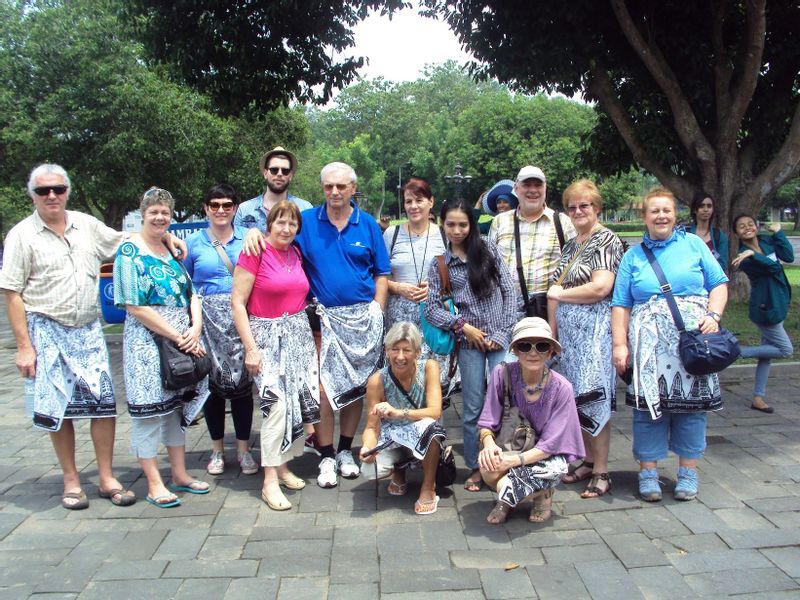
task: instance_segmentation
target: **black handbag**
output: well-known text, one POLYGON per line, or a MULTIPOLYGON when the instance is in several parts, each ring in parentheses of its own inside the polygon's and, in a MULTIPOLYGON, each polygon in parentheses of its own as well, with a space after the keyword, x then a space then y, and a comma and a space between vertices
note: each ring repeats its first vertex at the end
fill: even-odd
MULTIPOLYGON (((199 357, 181 351, 173 341, 162 335, 150 332, 158 349, 160 365, 160 372, 163 388, 172 391, 191 386, 199 382, 210 373, 212 367, 211 358, 207 355, 199 357)), ((176 259, 188 281, 188 310, 191 327, 192 281, 182 262, 176 259)))
POLYGON ((659 281, 676 327, 679 332, 679 353, 680 359, 685 369, 689 374, 700 376, 719 372, 727 367, 740 357, 741 352, 737 338, 729 331, 720 326, 717 333, 704 334, 698 329, 687 331, 668 282, 652 251, 642 243, 642 248, 659 281))
POLYGON ((446 446, 441 449, 439 461, 437 467, 435 480, 437 489, 452 486, 456 479, 457 471, 452 446, 446 446))

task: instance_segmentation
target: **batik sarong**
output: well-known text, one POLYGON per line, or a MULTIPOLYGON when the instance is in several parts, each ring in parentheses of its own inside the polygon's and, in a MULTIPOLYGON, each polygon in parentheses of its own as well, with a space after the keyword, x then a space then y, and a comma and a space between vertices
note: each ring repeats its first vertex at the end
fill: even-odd
POLYGON ((321 305, 316 305, 321 322, 320 381, 335 412, 353 402, 362 399, 365 395, 367 380, 383 363, 383 340, 384 330, 383 313, 378 303, 373 301, 347 306, 327 308, 321 305))
MULTIPOLYGON (((457 368, 452 379, 448 375, 450 364, 450 356, 437 354, 432 351, 423 338, 422 342, 420 358, 424 360, 432 359, 438 362, 440 369, 440 379, 443 401, 443 409, 450 405, 449 399, 452 394, 456 393, 460 385, 460 374, 457 368)), ((389 296, 386 314, 386 331, 390 329, 395 322, 406 321, 411 322, 421 329, 420 318, 420 305, 400 295, 393 294, 389 296)))
MULTIPOLYGON (((191 423, 201 410, 209 395, 209 380, 207 376, 194 386, 176 390, 167 390, 162 387, 159 352, 150 331, 129 313, 125 321, 123 336, 123 362, 128 409, 131 418, 145 418, 165 415, 179 409, 182 413, 181 426, 183 430, 191 423)), ((177 330, 183 332, 189 327, 189 315, 185 307, 150 306, 163 318, 177 330)))
POLYGON ((286 421, 281 448, 282 453, 288 451, 293 441, 302 436, 304 423, 317 423, 320 418, 319 373, 314 340, 305 311, 274 318, 250 317, 251 331, 261 354, 260 372, 255 378, 263 418, 267 418, 273 405, 283 403, 286 407, 286 421))
POLYGON ((243 346, 233 321, 230 294, 215 294, 202 297, 203 328, 202 333, 203 344, 212 362, 212 369, 210 375, 211 384, 223 393, 249 388, 251 379, 244 366, 243 346))
POLYGON ((511 468, 507 474, 508 484, 501 488, 498 493, 500 500, 513 507, 520 503, 529 495, 545 489, 556 487, 568 470, 568 463, 563 455, 554 455, 533 464, 511 468))
POLYGON ((557 368, 573 386, 580 424, 583 430, 593 436, 597 436, 609 420, 616 407, 615 395, 616 373, 612 364, 612 345, 610 321, 611 308, 608 299, 592 304, 574 304, 560 303, 556 313, 559 340, 562 346, 562 352, 557 368))
POLYGON ((97 320, 85 326, 71 327, 63 325, 52 319, 36 313, 27 313, 29 335, 36 354, 36 371, 33 402, 33 423, 35 427, 49 431, 59 431, 64 419, 116 417, 116 407, 106 344, 100 324, 97 320))
POLYGON ((403 447, 409 449, 417 460, 423 460, 428 451, 431 443, 435 440, 441 444, 447 436, 444 427, 437 421, 431 418, 424 418, 416 421, 382 419, 379 439, 375 447, 376 451, 403 447))
MULTIPOLYGON (((665 299, 653 296, 649 301, 635 306, 631 312, 628 334, 633 370, 632 383, 627 387, 626 404, 640 410, 648 410, 654 420, 661 417, 662 411, 681 413, 722 410, 722 403, 718 375, 693 376, 686 372, 679 358, 679 333, 675 325, 665 299)), ((697 328, 698 321, 706 314, 708 298, 701 296, 675 297, 675 299, 687 329, 697 328)))

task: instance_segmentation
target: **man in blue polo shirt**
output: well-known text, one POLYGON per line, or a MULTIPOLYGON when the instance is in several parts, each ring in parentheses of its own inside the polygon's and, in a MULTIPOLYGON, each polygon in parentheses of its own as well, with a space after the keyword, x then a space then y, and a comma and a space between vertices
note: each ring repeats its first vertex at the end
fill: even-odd
POLYGON ((359 209, 352 198, 356 188, 356 175, 351 166, 335 161, 325 166, 320 173, 326 204, 302 212, 302 227, 296 238, 304 257, 304 268, 309 280, 312 293, 319 303, 320 331, 314 333, 320 348, 320 376, 323 395, 329 400, 321 402, 321 422, 316 426, 321 458, 317 484, 326 489, 338 485, 337 473, 347 478, 355 478, 361 472, 351 453, 351 445, 360 420, 367 379, 380 366, 383 356, 383 310, 387 296, 390 265, 379 225, 370 215, 359 209), (333 447, 334 411, 340 412, 340 436, 336 453, 333 447))

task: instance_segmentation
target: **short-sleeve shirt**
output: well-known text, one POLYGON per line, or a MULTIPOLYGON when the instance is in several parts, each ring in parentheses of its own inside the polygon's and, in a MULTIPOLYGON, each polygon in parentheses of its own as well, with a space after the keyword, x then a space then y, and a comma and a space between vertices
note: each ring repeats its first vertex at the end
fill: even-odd
POLYGON ((188 307, 189 283, 180 264, 171 256, 161 258, 143 250, 133 242, 127 241, 120 246, 114 262, 114 299, 115 305, 188 307))
POLYGON ((268 243, 266 248, 259 256, 242 253, 236 265, 256 276, 247 304, 248 315, 264 318, 276 318, 286 313, 294 314, 304 309, 309 289, 309 283, 302 267, 302 258, 296 247, 290 246, 287 252, 278 251, 268 243))
POLYGON ((577 287, 591 282, 593 272, 602 270, 616 273, 624 252, 624 247, 622 242, 616 234, 604 227, 600 227, 584 243, 579 244, 576 237, 567 242, 564 247, 560 264, 553 274, 551 279, 553 283, 557 281, 567 267, 568 269, 566 276, 560 284, 566 289, 577 287))
POLYGON ((444 255, 445 245, 439 227, 431 223, 429 235, 423 236, 410 236, 405 226, 401 225, 389 227, 383 234, 384 243, 390 258, 392 278, 395 282, 417 285, 422 281, 427 280, 430 267, 435 261, 436 256, 444 255), (395 240, 395 230, 398 234, 395 240), (394 239, 394 248, 391 247, 394 239))
MULTIPOLYGON (((187 256, 183 263, 193 282, 195 288, 203 295, 224 294, 231 293, 233 279, 231 273, 223 262, 212 241, 207 230, 200 230, 187 237, 185 241, 188 252, 187 256)), ((234 227, 233 237, 226 243, 221 246, 234 267, 243 248, 246 230, 242 227, 234 227)))
POLYGON ((22 298, 26 311, 41 314, 66 326, 79 327, 95 321, 98 316, 98 275, 101 262, 110 259, 127 235, 108 227, 93 216, 74 211, 66 211, 66 227, 63 237, 52 231, 36 211, 11 229, 6 238, 2 272, 0 276, 0 288, 19 293, 22 298))
MULTIPOLYGON (((240 226, 248 229, 256 227, 260 232, 266 232, 266 225, 269 213, 263 206, 263 194, 251 199, 240 204, 235 215, 233 223, 234 226, 240 226)), ((301 212, 312 207, 311 203, 288 193, 287 200, 296 204, 301 212)))
MULTIPOLYGON (((562 252, 554 223, 555 211, 546 207, 541 215, 533 222, 519 217, 520 249, 525 279, 529 294, 547 293, 552 275, 560 262, 562 252)), ((488 238, 496 244, 506 265, 514 276, 514 284, 520 294, 519 280, 517 276, 516 243, 514 232, 514 217, 519 214, 518 209, 501 213, 494 217, 488 238)), ((562 213, 558 213, 565 240, 569 240, 576 236, 576 231, 569 218, 562 213)))
MULTIPOLYGON (((671 287, 673 296, 707 296, 709 291, 728 280, 721 267, 709 250, 704 241, 694 234, 686 233, 682 227, 677 227, 670 238, 666 240, 651 240, 646 233, 642 243, 649 245, 671 287)), ((611 305, 629 308, 645 302, 654 296, 664 297, 659 282, 640 244, 632 248, 625 253, 618 269, 611 305)))
POLYGON ((375 220, 351 201, 352 213, 345 227, 341 231, 329 221, 325 204, 302 212, 302 228, 295 239, 304 256, 304 267, 313 295, 326 307, 345 306, 372 301, 375 294, 375 276, 390 276, 391 268, 380 227, 375 220))

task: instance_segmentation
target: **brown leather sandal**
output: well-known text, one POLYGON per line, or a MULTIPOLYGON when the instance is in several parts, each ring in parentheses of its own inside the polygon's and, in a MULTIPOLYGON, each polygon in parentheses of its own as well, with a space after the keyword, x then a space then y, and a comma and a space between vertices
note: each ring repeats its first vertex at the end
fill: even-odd
POLYGON ((552 498, 554 494, 554 488, 550 488, 533 499, 533 505, 528 520, 532 523, 543 523, 550 519, 552 515, 552 498))
POLYGON ((607 472, 605 473, 594 473, 589 484, 581 494, 581 498, 587 499, 590 498, 597 498, 602 496, 606 493, 610 492, 612 480, 607 472), (598 487, 599 481, 603 481, 607 482, 605 490, 598 487))
POLYGON ((498 500, 492 511, 488 514, 486 519, 489 524, 500 524, 505 523, 512 507, 503 501, 498 500))

